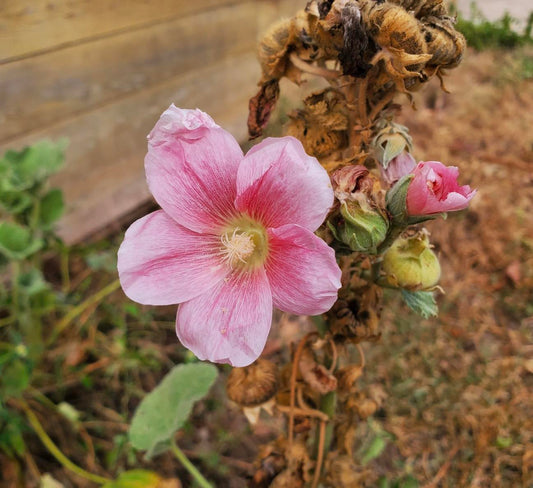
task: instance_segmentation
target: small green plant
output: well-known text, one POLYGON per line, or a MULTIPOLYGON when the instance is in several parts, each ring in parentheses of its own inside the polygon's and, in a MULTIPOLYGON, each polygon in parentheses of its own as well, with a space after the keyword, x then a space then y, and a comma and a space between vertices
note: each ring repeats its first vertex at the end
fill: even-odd
POLYGON ((492 22, 488 20, 479 9, 475 3, 472 3, 469 19, 458 13, 456 27, 466 38, 468 45, 479 51, 484 49, 499 48, 510 49, 532 43, 533 39, 531 35, 533 20, 533 12, 530 13, 525 28, 522 33, 518 32, 512 28, 516 21, 507 11, 500 19, 492 22))
POLYGON ((65 141, 58 142, 42 141, 20 151, 7 151, 0 160, 0 271, 1 275, 0 290, 0 422, 8 426, 0 437, 0 448, 9 454, 20 454, 25 450, 21 434, 23 424, 17 414, 5 406, 9 398, 19 398, 30 383, 33 370, 38 363, 44 348, 42 329, 43 317, 56 307, 57 294, 46 280, 41 270, 44 253, 61 246, 61 242, 54 232, 53 227, 64 211, 62 192, 58 189, 48 189, 48 178, 62 166, 65 141))

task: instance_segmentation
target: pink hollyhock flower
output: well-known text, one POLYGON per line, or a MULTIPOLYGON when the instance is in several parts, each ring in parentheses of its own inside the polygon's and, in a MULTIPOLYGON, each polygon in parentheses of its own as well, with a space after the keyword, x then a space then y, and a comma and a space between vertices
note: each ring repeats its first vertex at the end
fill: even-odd
POLYGON ((462 186, 458 185, 457 180, 459 171, 457 167, 447 167, 441 163, 436 161, 419 162, 413 173, 415 175, 408 188, 406 201, 408 214, 412 216, 427 215, 464 209, 475 194, 477 190, 472 190, 468 185, 462 186))
POLYGON ((412 173, 416 166, 416 162, 412 155, 408 151, 403 151, 390 161, 386 169, 381 165, 379 165, 383 179, 387 184, 392 185, 406 175, 412 173))
POLYGON ((271 324, 273 306, 290 313, 312 315, 326 312, 336 300, 341 274, 332 249, 313 233, 323 222, 333 201, 333 194, 328 175, 315 158, 306 155, 300 142, 293 138, 267 139, 253 148, 244 156, 236 140, 200 110, 181 110, 172 105, 163 114, 150 134, 145 166, 149 189, 162 208, 134 222, 128 230, 118 253, 118 267, 121 284, 128 297, 142 304, 163 305, 179 303, 176 324, 178 339, 200 358, 242 367, 252 363, 263 350, 271 324))

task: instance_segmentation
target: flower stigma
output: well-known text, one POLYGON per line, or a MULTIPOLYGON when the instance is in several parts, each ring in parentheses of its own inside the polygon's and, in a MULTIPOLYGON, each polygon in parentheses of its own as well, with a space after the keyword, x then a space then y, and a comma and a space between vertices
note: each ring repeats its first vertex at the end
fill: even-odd
POLYGON ((239 219, 239 221, 228 227, 220 238, 222 245, 221 251, 223 255, 223 259, 233 268, 251 269, 263 264, 268 253, 267 238, 265 229, 257 223, 248 221, 248 219, 239 219))

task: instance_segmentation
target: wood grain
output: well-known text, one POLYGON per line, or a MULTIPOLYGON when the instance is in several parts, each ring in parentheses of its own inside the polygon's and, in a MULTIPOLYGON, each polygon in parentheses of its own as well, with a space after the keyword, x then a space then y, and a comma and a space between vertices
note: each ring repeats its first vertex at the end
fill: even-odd
POLYGON ((259 74, 259 68, 253 52, 222 60, 203 69, 192 72, 120 101, 78 116, 0 147, 0 152, 10 148, 20 148, 44 137, 55 139, 67 136, 69 144, 66 154, 66 167, 53 179, 52 184, 62 187, 67 205, 67 213, 60 223, 59 232, 67 243, 78 242, 94 231, 125 214, 150 198, 144 176, 143 158, 146 152, 146 137, 161 113, 172 102, 184 108, 199 107, 214 117, 217 122, 240 140, 245 140, 248 99, 253 94, 259 74))
POLYGON ((99 37, 168 20, 173 17, 185 17, 196 12, 229 4, 239 3, 239 0, 127 0, 120 1, 100 0, 1 0, 0 5, 0 62, 5 62, 11 59, 33 55, 69 44, 82 42, 99 37))
POLYGON ((190 70, 203 68, 226 57, 255 49, 259 12, 256 0, 224 7, 164 23, 52 52, 0 66, 0 142, 7 140, 102 104, 111 102, 155 84, 159 84, 190 70))

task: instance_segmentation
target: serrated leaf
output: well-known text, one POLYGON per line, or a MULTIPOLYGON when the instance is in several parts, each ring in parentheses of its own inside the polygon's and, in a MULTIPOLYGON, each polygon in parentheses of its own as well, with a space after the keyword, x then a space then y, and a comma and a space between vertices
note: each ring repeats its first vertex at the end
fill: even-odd
POLYGON ((181 428, 190 414, 193 404, 205 396, 216 379, 217 370, 213 365, 206 363, 195 363, 176 366, 167 374, 156 388, 145 397, 137 409, 132 420, 129 434, 130 440, 134 448, 147 451, 147 458, 151 456, 159 444, 169 442, 175 432, 181 428))
POLYGON ((41 199, 40 212, 40 224, 43 229, 48 229, 62 216, 64 209, 63 192, 59 189, 52 189, 41 199))
POLYGON ((42 239, 33 239, 29 229, 20 225, 9 222, 0 222, 0 252, 9 259, 18 260, 24 259, 37 251, 42 247, 43 243, 42 239))
POLYGON ((122 473, 121 473, 117 479, 106 483, 101 488, 157 488, 161 481, 161 479, 158 474, 147 470, 136 469, 122 473))
POLYGON ((402 297, 409 308, 420 315, 424 318, 427 318, 438 315, 438 306, 435 300, 433 292, 429 291, 422 291, 412 292, 402 289, 401 291, 402 297))

